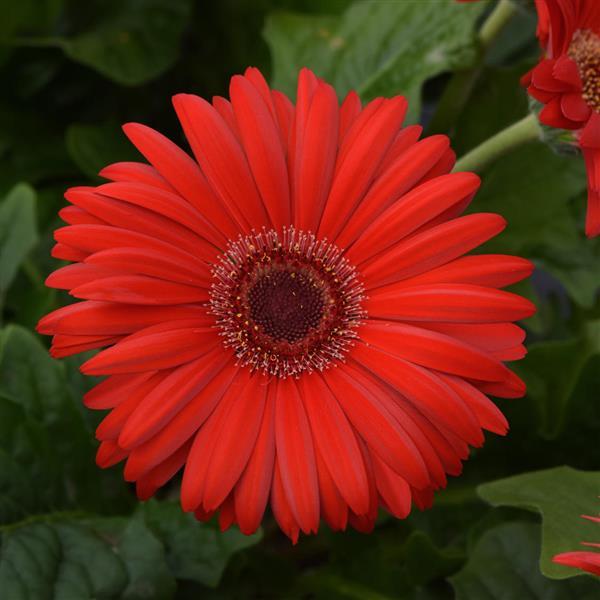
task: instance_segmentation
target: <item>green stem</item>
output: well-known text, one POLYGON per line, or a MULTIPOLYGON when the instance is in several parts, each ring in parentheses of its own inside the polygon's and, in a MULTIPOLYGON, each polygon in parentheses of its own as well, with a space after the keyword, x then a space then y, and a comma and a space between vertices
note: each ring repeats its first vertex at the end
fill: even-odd
POLYGON ((490 46, 516 13, 517 8, 512 0, 500 0, 482 25, 478 35, 479 49, 479 57, 476 64, 472 68, 456 71, 450 80, 442 96, 439 101, 437 109, 428 127, 428 134, 447 132, 463 109, 470 95, 481 72, 484 58, 490 46))
POLYGON ((488 165, 500 157, 517 147, 540 138, 541 130, 536 115, 531 114, 506 128, 485 141, 462 157, 456 164, 454 171, 470 171, 481 172, 488 165))
POLYGON ((494 41, 517 11, 517 8, 513 0, 500 0, 492 12, 485 21, 482 26, 479 33, 479 40, 482 47, 486 50, 494 41))

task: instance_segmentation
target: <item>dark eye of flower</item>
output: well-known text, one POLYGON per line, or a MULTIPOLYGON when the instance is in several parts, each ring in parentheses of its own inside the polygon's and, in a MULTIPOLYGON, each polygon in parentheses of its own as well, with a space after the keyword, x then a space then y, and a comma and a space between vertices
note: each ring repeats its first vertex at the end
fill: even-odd
POLYGON ((283 377, 327 368, 333 359, 340 359, 356 335, 355 331, 364 315, 361 305, 363 286, 358 280, 356 271, 334 245, 316 239, 314 235, 288 228, 280 235, 272 230, 243 238, 232 244, 214 270, 215 282, 211 289, 211 308, 224 335, 226 344, 234 349, 241 363, 283 377))

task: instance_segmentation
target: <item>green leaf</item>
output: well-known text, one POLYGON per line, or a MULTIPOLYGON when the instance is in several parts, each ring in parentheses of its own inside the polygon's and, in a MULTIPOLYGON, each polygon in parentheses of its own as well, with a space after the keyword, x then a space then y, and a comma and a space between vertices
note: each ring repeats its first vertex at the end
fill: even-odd
POLYGON ((103 125, 95 125, 73 124, 66 131, 66 146, 71 157, 83 173, 93 178, 97 177, 100 170, 111 163, 119 161, 139 160, 140 156, 126 138, 119 127, 113 123, 107 123, 103 125))
POLYGON ((566 421, 573 409, 574 393, 580 380, 592 358, 600 353, 600 321, 589 321, 585 326, 582 335, 565 340, 537 342, 529 346, 528 354, 518 367, 519 371, 527 382, 527 396, 534 401, 539 414, 539 434, 548 439, 555 439, 562 433, 566 421))
POLYGON ((164 543, 168 562, 172 572, 177 578, 193 580, 210 587, 216 587, 229 560, 234 553, 258 543, 262 537, 262 531, 249 536, 243 535, 236 527, 221 533, 214 522, 202 523, 197 521, 192 514, 182 512, 180 505, 176 502, 159 502, 152 500, 139 507, 147 523, 164 543))
POLYGON ((175 581, 167 565, 164 547, 160 540, 152 533, 145 523, 141 513, 136 513, 132 518, 94 519, 88 523, 104 540, 109 541, 120 558, 124 563, 128 576, 128 584, 118 597, 124 600, 157 600, 171 598, 175 588, 175 581))
POLYGON ((479 496, 494 506, 508 506, 521 508, 540 513, 542 517, 542 546, 540 563, 542 572, 548 577, 560 579, 577 575, 577 571, 552 562, 552 557, 558 553, 577 549, 582 541, 593 541, 597 531, 595 524, 581 518, 581 514, 597 514, 599 505, 598 494, 600 487, 600 472, 583 472, 564 466, 535 472, 526 473, 482 485, 478 489, 479 496))
POLYGON ((0 302, 14 278, 18 269, 30 251, 38 241, 37 229, 35 217, 35 192, 31 187, 25 184, 17 184, 9 193, 0 204, 0 302))
POLYGON ((536 563, 539 550, 539 525, 528 523, 515 522, 498 526, 485 532, 473 549, 469 560, 463 569, 450 579, 456 594, 456 600, 593 600, 598 597, 598 584, 590 579, 579 579, 567 581, 553 581, 546 578, 540 573, 536 563))
POLYGON ((417 119, 420 111, 420 94, 423 83, 428 79, 445 71, 469 66, 477 55, 474 31, 475 22, 486 6, 482 3, 461 5, 451 0, 435 2, 393 2, 377 0, 368 0, 355 3, 339 17, 306 16, 289 13, 275 13, 267 19, 264 35, 270 47, 274 66, 273 84, 287 93, 294 95, 298 70, 305 65, 333 85, 341 97, 354 88, 365 101, 380 96, 405 95, 409 101, 411 121, 417 119))
POLYGON ((446 576, 456 571, 464 560, 463 554, 455 550, 441 550, 436 546, 428 535, 421 531, 415 531, 410 535, 405 544, 406 560, 406 570, 409 581, 417 585, 421 585, 437 578, 446 576))
POLYGON ((92 4, 92 9, 98 13, 92 23, 93 29, 67 39, 60 38, 56 41, 70 58, 95 69, 106 77, 124 85, 138 85, 157 77, 173 65, 177 58, 182 34, 189 20, 191 9, 191 0, 183 0, 173 2, 166 0, 123 0, 92 4))
POLYGON ((46 599, 59 600, 88 600, 119 598, 125 600, 165 600, 172 597, 176 583, 167 569, 162 545, 139 517, 110 519, 79 517, 57 513, 5 528, 0 537, 0 587, 5 597, 14 600, 46 599))
POLYGON ((97 468, 94 459, 95 445, 91 431, 83 416, 83 411, 71 394, 64 364, 51 358, 36 337, 24 328, 12 325, 0 331, 0 416, 4 416, 0 431, 0 459, 14 473, 19 473, 18 479, 0 475, 1 507, 0 516, 5 522, 12 520, 10 510, 14 505, 14 500, 28 482, 34 492, 25 508, 32 513, 62 507, 82 506, 95 511, 117 510, 129 504, 126 488, 116 470, 104 471, 97 468))

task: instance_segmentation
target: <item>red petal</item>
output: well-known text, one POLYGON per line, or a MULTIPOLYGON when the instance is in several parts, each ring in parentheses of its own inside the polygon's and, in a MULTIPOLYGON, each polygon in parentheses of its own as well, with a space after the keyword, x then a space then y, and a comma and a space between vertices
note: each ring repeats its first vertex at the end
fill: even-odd
POLYGON ((268 499, 273 477, 275 458, 275 432, 274 419, 276 396, 276 385, 272 382, 268 387, 265 408, 259 433, 253 450, 246 467, 235 488, 235 507, 240 529, 244 534, 249 535, 255 532, 259 527, 268 499))
POLYGON ((462 379, 451 375, 440 374, 439 376, 456 392, 471 409, 475 415, 481 427, 489 431, 502 435, 506 435, 509 427, 508 422, 501 412, 492 401, 480 391, 462 379))
POLYGON ((480 181, 478 177, 471 173, 454 173, 432 180, 408 192, 381 214, 362 233, 358 240, 350 249, 347 254, 350 261, 361 262, 383 250, 413 232, 448 208, 471 196, 479 188, 480 181))
POLYGON ((176 473, 183 467, 187 459, 191 445, 191 440, 151 470, 136 482, 136 493, 139 500, 148 500, 156 491, 156 490, 164 485, 173 478, 176 473))
POLYGON ((154 373, 150 371, 139 374, 131 375, 114 375, 107 378, 89 391, 83 397, 83 402, 86 407, 92 409, 104 409, 113 408, 123 401, 127 394, 150 377, 154 373))
POLYGON ((391 100, 386 100, 364 125, 360 123, 363 112, 347 135, 338 155, 333 182, 318 230, 321 237, 335 238, 367 191, 375 173, 398 131, 406 113, 407 103, 403 97, 398 97, 391 100))
POLYGON ((361 273, 367 283, 367 289, 379 286, 420 274, 456 259, 500 233, 506 226, 506 220, 499 215, 480 213, 460 217, 426 230, 399 243, 361 266, 361 273))
POLYGON ((269 223, 265 208, 254 183, 246 158, 239 144, 223 120, 211 105, 200 97, 188 94, 179 94, 173 97, 173 104, 191 147, 207 178, 212 187, 247 233, 251 227, 259 228, 269 223))
POLYGON ((531 275, 535 267, 529 260, 518 257, 503 255, 484 255, 463 256, 444 265, 396 283, 386 288, 389 290, 433 283, 462 283, 489 287, 500 288, 513 284, 531 275))
POLYGON ((221 244, 225 244, 227 238, 231 238, 237 235, 238 229, 231 215, 218 199, 208 184, 199 167, 189 155, 163 135, 148 127, 137 123, 128 123, 122 127, 126 135, 144 156, 171 185, 211 223, 221 234, 216 238, 221 244))
POLYGON ((297 385, 292 378, 278 380, 278 388, 275 419, 275 434, 278 464, 280 468, 282 483, 286 496, 295 519, 304 533, 317 532, 319 519, 319 502, 318 485, 311 430, 297 385))
POLYGON ((496 323, 519 320, 532 316, 535 312, 535 307, 530 301, 515 294, 481 286, 462 284, 431 284, 390 291, 385 288, 372 291, 368 299, 365 303, 365 307, 369 314, 377 314, 391 319, 398 318, 408 321, 429 321, 475 323, 496 323))
POLYGON ((321 514, 322 517, 333 531, 342 531, 346 528, 348 517, 348 508, 333 480, 322 454, 317 447, 315 450, 315 455, 317 468, 321 514))
POLYGON ((389 511, 393 515, 398 518, 403 519, 407 517, 411 509, 412 499, 410 487, 403 478, 398 475, 383 462, 383 461, 373 454, 372 459, 377 488, 389 511))
POLYGON ((282 530, 292 541, 294 545, 297 543, 300 529, 293 513, 287 499, 283 484, 278 462, 276 460, 271 493, 271 506, 275 519, 282 530))
POLYGON ((231 360, 223 370, 216 375, 197 396, 186 405, 151 439, 131 451, 124 473, 126 480, 131 481, 137 479, 161 462, 165 460, 192 436, 202 425, 210 415, 223 396, 237 372, 237 368, 231 360))
POLYGON ((465 343, 443 334, 406 324, 370 321, 361 327, 360 337, 365 342, 398 357, 422 366, 444 372, 477 379, 493 381, 503 381, 507 375, 507 368, 501 363, 491 358, 485 353, 465 343))
POLYGON ((203 460, 210 461, 204 486, 204 494, 203 505, 205 510, 211 510, 223 502, 239 479, 244 470, 253 451, 262 423, 265 405, 265 399, 268 385, 266 377, 256 374, 249 378, 242 388, 238 392, 235 400, 226 416, 222 419, 217 443, 210 454, 205 456, 203 460))
POLYGON ((49 275, 45 282, 48 287, 67 290, 92 281, 115 275, 114 270, 105 267, 83 264, 72 264, 58 269, 49 275))
POLYGON ((359 434, 372 449, 396 472, 419 487, 427 486, 430 482, 425 464, 418 450, 410 437, 402 427, 389 413, 377 398, 375 390, 364 385, 365 379, 355 370, 346 365, 344 367, 330 370, 326 373, 325 380, 350 421, 359 434))
POLYGON ((600 553, 583 551, 575 551, 555 555, 552 559, 555 563, 577 568, 588 572, 600 576, 600 553))
POLYGON ((360 113, 362 108, 362 106, 360 98, 356 92, 352 90, 346 96, 340 107, 339 117, 338 144, 340 147, 348 131, 360 113))
POLYGON ((69 305, 56 310, 42 318, 38 324, 37 332, 48 335, 56 334, 87 335, 109 335, 128 334, 155 324, 192 318, 200 320, 204 318, 204 324, 208 326, 215 320, 206 314, 206 308, 198 305, 162 306, 149 306, 119 305, 101 302, 87 301, 69 305))
POLYGON ((150 165, 144 163, 130 162, 117 162, 103 168, 99 173, 100 176, 111 181, 124 182, 136 182, 152 186, 173 193, 175 190, 158 172, 155 168, 150 165))
POLYGON ((206 354, 187 364, 174 369, 170 375, 166 377, 146 396, 128 419, 119 437, 119 444, 124 448, 130 449, 143 443, 161 429, 207 385, 223 368, 229 358, 222 350, 220 344, 213 349, 207 348, 206 354))
POLYGON ((358 514, 367 513, 369 504, 368 483, 360 451, 355 436, 344 412, 320 375, 316 374, 305 375, 299 379, 299 385, 311 427, 316 448, 319 450, 327 467, 327 471, 331 476, 343 498, 353 511, 358 514))
POLYGON ((134 339, 126 339, 118 344, 99 353, 84 363, 81 367, 82 372, 89 375, 101 375, 140 372, 150 370, 171 368, 185 363, 198 357, 206 352, 207 343, 211 343, 214 338, 214 333, 210 328, 202 329, 190 327, 176 329, 177 325, 173 325, 173 330, 139 336, 134 339))
POLYGON ((440 380, 435 374, 428 370, 371 347, 367 347, 359 343, 353 351, 353 358, 388 383, 405 397, 421 411, 436 423, 440 423, 472 445, 479 445, 483 440, 483 435, 472 412, 462 401, 456 393, 440 380))
POLYGON ((253 176, 273 225, 278 229, 290 223, 290 205, 288 173, 279 131, 270 108, 258 91, 248 80, 240 76, 233 76, 230 86, 230 96, 240 132, 241 139, 253 176))
POLYGON ((94 253, 85 259, 85 265, 116 274, 114 271, 145 275, 175 282, 188 284, 205 288, 210 288, 211 280, 207 265, 189 254, 175 249, 171 250, 167 253, 150 248, 113 248, 94 253))
POLYGON ((353 215, 338 237, 336 243, 343 247, 349 246, 365 229, 368 225, 394 202, 400 198, 422 179, 425 174, 435 165, 448 147, 449 142, 447 136, 432 136, 421 141, 404 150, 395 161, 391 162, 387 169, 378 176, 353 215))
POLYGON ((303 135, 298 140, 301 144, 296 150, 296 176, 294 180, 294 225, 300 229, 314 231, 317 227, 328 195, 330 191, 337 150, 339 112, 336 94, 332 87, 320 82, 314 93, 306 119, 303 135))

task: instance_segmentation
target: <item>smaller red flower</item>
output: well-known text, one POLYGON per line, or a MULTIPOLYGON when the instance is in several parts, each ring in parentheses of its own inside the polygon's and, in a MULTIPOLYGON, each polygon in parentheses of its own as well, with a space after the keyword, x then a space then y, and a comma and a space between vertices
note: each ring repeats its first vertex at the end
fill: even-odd
POLYGON ((535 0, 539 18, 537 35, 544 50, 544 58, 528 73, 523 77, 522 82, 532 97, 545 105, 539 116, 541 122, 547 126, 574 131, 576 141, 582 151, 588 175, 588 204, 586 222, 586 233, 590 238, 600 234, 600 2, 596 0, 535 0))
MULTIPOLYGON (((573 551, 558 554, 553 557, 553 562, 567 566, 577 568, 596 575, 600 576, 600 552, 590 551, 573 551)), ((582 545, 590 547, 600 548, 600 543, 582 542, 582 545)), ((582 517, 600 524, 600 517, 595 517, 582 515, 582 517)))

